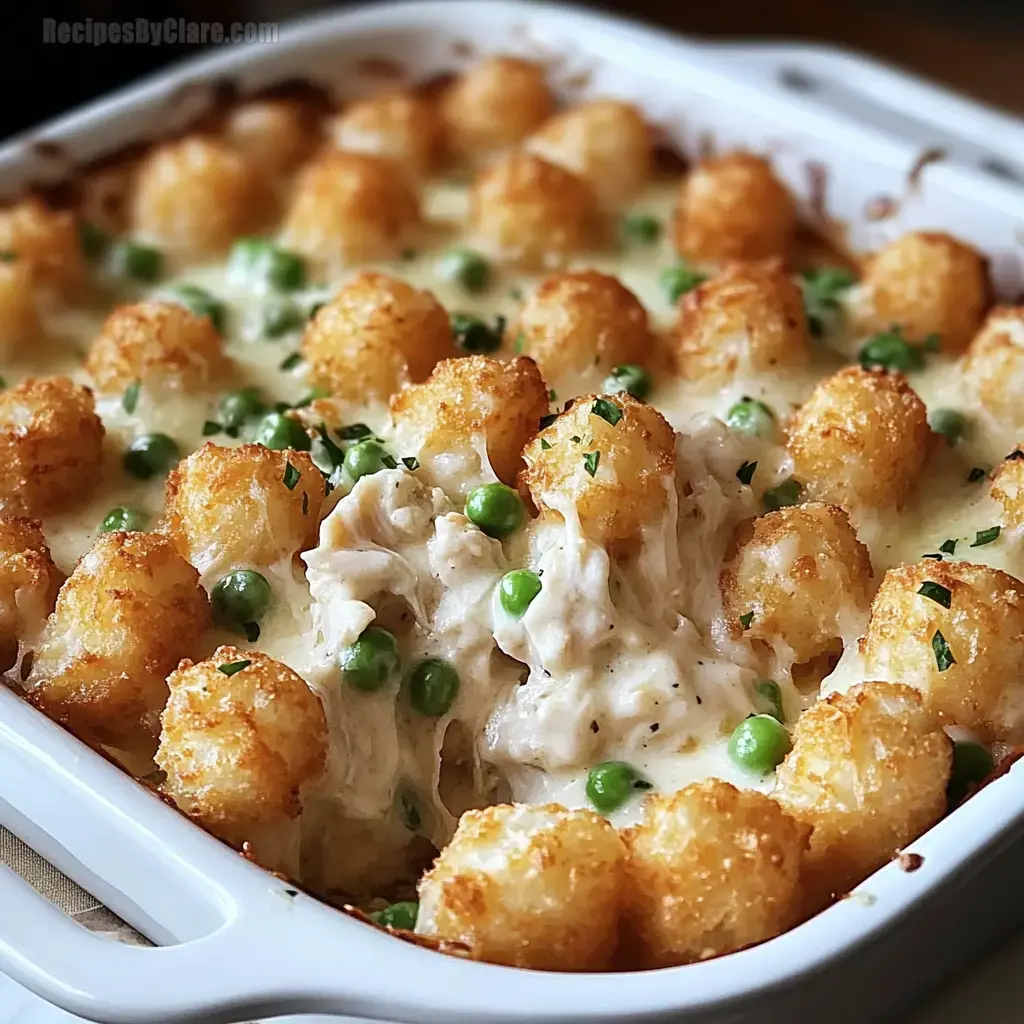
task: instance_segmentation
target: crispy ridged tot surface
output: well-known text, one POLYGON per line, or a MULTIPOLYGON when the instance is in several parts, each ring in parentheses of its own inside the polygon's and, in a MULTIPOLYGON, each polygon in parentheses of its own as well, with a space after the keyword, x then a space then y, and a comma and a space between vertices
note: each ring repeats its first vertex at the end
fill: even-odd
POLYGON ((375 154, 395 160, 417 175, 425 175, 433 169, 441 153, 443 141, 441 121, 435 104, 430 100, 412 93, 399 91, 377 95, 353 103, 342 110, 328 125, 328 134, 337 148, 345 151, 375 154))
POLYGON ((33 282, 37 285, 70 298, 82 293, 86 278, 86 268, 75 220, 70 212, 52 210, 37 198, 29 198, 0 210, 0 252, 12 254, 31 269, 33 282))
POLYGON ((802 898, 800 872, 810 829, 787 815, 773 800, 756 791, 742 791, 715 778, 670 794, 655 794, 645 798, 643 822, 622 832, 627 847, 623 952, 627 967, 652 968, 684 964, 731 952, 773 937, 796 922, 802 898))
POLYGON ((105 428, 96 413, 92 393, 66 377, 26 378, 15 387, 0 392, 0 514, 37 516, 77 503, 89 496, 99 479, 105 428))
POLYGON ((52 560, 40 523, 34 520, 10 516, 0 516, 0 669, 5 671, 15 663, 20 642, 32 644, 53 609, 57 594, 64 577, 52 560))
POLYGON ((406 382, 418 382, 427 378, 437 362, 455 354, 448 314, 430 291, 419 290, 400 280, 378 273, 362 272, 344 286, 330 301, 322 306, 306 328, 302 345, 303 355, 308 364, 311 383, 326 388, 331 394, 359 402, 375 397, 384 401, 406 382))
POLYGON ((740 525, 734 539, 736 550, 719 575, 726 615, 735 633, 791 648, 796 662, 805 662, 824 652, 838 638, 859 633, 868 613, 872 572, 868 549, 858 540, 845 511, 835 506, 814 502, 776 510, 740 525), (741 631, 740 616, 753 612, 750 626, 741 631))
POLYGON ((1024 427, 1024 306, 1012 307, 1000 307, 993 310, 966 350, 961 368, 967 391, 986 411, 1001 422, 1024 427))
POLYGON ((798 222, 795 203, 787 188, 776 178, 768 161, 749 153, 735 152, 701 161, 686 175, 681 183, 673 224, 673 240, 677 253, 686 259, 697 261, 714 261, 731 259, 754 260, 787 255, 798 222))
POLYGON ((540 806, 501 805, 465 812, 454 836, 419 883, 418 934, 465 943, 480 958, 493 963, 536 969, 567 971, 601 970, 608 967, 617 942, 616 929, 622 895, 624 845, 607 820, 587 810, 568 810, 554 803, 540 806))
POLYGON ((168 476, 162 531, 172 539, 180 553, 203 574, 214 568, 226 571, 232 568, 273 565, 300 553, 315 542, 325 490, 323 477, 308 453, 294 450, 272 450, 257 443, 228 448, 208 442, 178 465, 168 476), (289 488, 289 465, 298 475, 289 488))
POLYGON ((901 373, 848 367, 819 383, 809 398, 789 422, 787 444, 794 461, 794 476, 804 484, 807 496, 840 505, 847 509, 901 507, 912 492, 933 444, 924 404, 901 373))
POLYGON ((821 908, 830 898, 846 893, 934 824, 946 812, 946 791, 953 748, 937 717, 928 710, 917 691, 901 684, 870 682, 818 701, 800 716, 793 733, 793 748, 777 771, 778 783, 773 796, 792 816, 814 828, 804 868, 811 912, 821 908))
POLYGON ((226 368, 227 362, 223 353, 223 340, 207 316, 198 316, 183 306, 172 302, 151 300, 117 307, 107 318, 86 355, 85 366, 99 392, 111 393, 122 392, 133 383, 196 392, 210 385, 226 368))
POLYGON ((868 302, 857 326, 866 331, 885 331, 898 324, 909 340, 920 342, 933 334, 940 335, 942 351, 956 353, 963 349, 978 329, 991 299, 987 260, 974 248, 947 234, 928 232, 911 232, 891 242, 867 261, 863 281, 868 302))
POLYGON ((643 525, 656 520, 665 508, 675 466, 675 434, 668 422, 653 408, 623 392, 615 395, 580 397, 527 445, 523 454, 528 467, 521 475, 521 486, 528 491, 538 509, 563 515, 576 513, 585 533, 601 543, 612 544, 637 538, 643 525), (600 410, 608 403, 621 414, 614 425, 594 411, 596 401, 600 410))
POLYGON ((131 203, 131 231, 176 254, 197 257, 222 253, 238 236, 256 230, 271 212, 273 201, 267 182, 254 162, 226 143, 212 137, 194 135, 155 147, 138 168, 131 203))
POLYGON ((87 741, 152 752, 159 729, 158 717, 167 698, 166 676, 182 657, 195 655, 210 621, 209 605, 195 570, 181 557, 168 539, 153 533, 108 533, 100 536, 61 589, 34 658, 28 684, 34 703, 87 741))
POLYGON ((441 360, 424 383, 408 386, 391 397, 391 414, 399 430, 410 432, 428 452, 436 454, 469 447, 478 439, 485 440, 488 457, 496 476, 512 485, 522 465, 523 446, 536 433, 540 419, 547 414, 549 403, 545 382, 532 359, 521 357, 505 362, 481 355, 441 360))
POLYGON ((263 173, 275 176, 292 171, 310 152, 317 142, 317 133, 313 130, 312 119, 297 101, 266 99, 243 103, 232 111, 225 126, 225 138, 263 173))
POLYGON ((677 331, 676 352, 680 373, 689 378, 725 377, 737 374, 777 373, 805 364, 809 359, 811 346, 801 290, 785 272, 780 260, 732 264, 682 297, 677 331))
POLYGON ((992 496, 1001 506, 1001 525, 1011 528, 1018 527, 1024 523, 1024 450, 1022 442, 1006 459, 997 466, 992 476, 991 491, 992 496))
POLYGON ((239 843, 245 839, 246 829, 296 817, 301 812, 303 792, 323 774, 327 750, 327 728, 321 702, 294 671, 258 651, 222 646, 207 660, 195 664, 185 659, 167 679, 170 695, 161 717, 162 728, 155 760, 167 776, 163 788, 183 812, 227 841, 239 843))
POLYGON ((0 261, 0 355, 7 357, 14 355, 39 338, 41 328, 36 302, 33 271, 31 265, 27 260, 16 257, 10 260, 0 261))
POLYGON ((902 565, 887 572, 872 604, 870 622, 864 643, 865 665, 869 678, 891 679, 920 689, 929 708, 946 723, 966 726, 989 738, 1024 743, 1024 582, 988 566, 928 559, 914 565, 902 565), (954 661, 947 666, 943 641, 954 661))

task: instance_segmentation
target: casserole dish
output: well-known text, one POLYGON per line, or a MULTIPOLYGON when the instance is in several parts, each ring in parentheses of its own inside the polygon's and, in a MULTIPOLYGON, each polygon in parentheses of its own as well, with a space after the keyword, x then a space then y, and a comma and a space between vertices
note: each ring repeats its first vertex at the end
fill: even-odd
MULTIPOLYGON (((431 954, 368 931, 243 863, 3 692, 1 781, 5 823, 158 943, 160 951, 128 951, 96 944, 5 877, 4 970, 75 1012, 110 1020, 222 1018, 319 1009, 401 1020, 691 1019, 728 1020, 748 1008, 780 1016, 810 1011, 827 988, 833 1016, 854 1010, 853 994, 874 991, 892 1005, 982 937, 959 928, 958 941, 936 949, 920 937, 938 935, 943 903, 923 897, 942 882, 969 884, 984 860, 988 885, 999 878, 998 854, 1014 824, 1012 770, 914 846, 915 859, 883 869, 859 894, 772 943, 725 959, 655 974, 575 978, 509 971, 431 954), (899 964, 901 985, 863 981, 880 963, 899 964), (918 929, 915 943, 891 925, 919 901, 922 905, 901 924, 918 929), (398 976, 412 982, 400 993, 387 983, 398 976), (956 847, 959 836, 971 836, 970 850, 956 847), (835 969, 826 982, 819 971, 827 962, 835 969), (863 954, 840 965, 838 955, 863 954), (883 938, 905 951, 898 958, 883 938)), ((709 57, 649 33, 558 9, 429 5, 357 13, 296 27, 284 56, 253 62, 241 54, 194 65, 106 110, 99 108, 9 151, 4 184, 12 189, 46 174, 58 137, 73 158, 88 159, 168 117, 194 116, 185 104, 166 105, 166 98, 196 76, 234 77, 243 89, 273 82, 300 68, 305 76, 336 78, 339 53, 367 73, 366 53, 386 55, 420 77, 448 69, 471 10, 480 23, 479 48, 520 38, 524 49, 558 53, 586 89, 634 98, 689 151, 711 132, 719 145, 742 144, 772 151, 786 183, 813 205, 826 181, 831 216, 851 222, 850 244, 872 248, 892 225, 861 217, 865 204, 885 194, 899 207, 901 228, 941 225, 968 236, 993 254, 999 289, 1011 295, 1020 278, 1013 251, 1022 198, 1001 179, 980 192, 972 160, 1012 170, 1016 155, 993 154, 943 133, 949 159, 927 168, 927 187, 921 187, 920 151, 906 121, 879 127, 836 118, 827 105, 841 105, 830 89, 789 97, 763 92, 763 82, 729 83, 709 57), (459 38, 445 28, 450 18, 460 22, 459 38)), ((996 115, 979 114, 1009 144, 1020 131, 996 115)), ((924 105, 918 104, 917 134, 926 139, 930 130, 924 105)), ((886 73, 866 70, 865 80, 880 85, 886 73)), ((202 89, 177 93, 202 104, 202 89)))

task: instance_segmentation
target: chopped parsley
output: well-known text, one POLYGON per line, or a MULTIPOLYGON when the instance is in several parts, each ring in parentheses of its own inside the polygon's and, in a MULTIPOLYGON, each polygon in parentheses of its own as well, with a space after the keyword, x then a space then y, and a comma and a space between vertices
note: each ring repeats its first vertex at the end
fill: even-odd
POLYGON ((300 479, 300 473, 296 467, 287 461, 283 476, 283 482, 288 490, 293 490, 300 479))
POLYGON ((223 432, 224 428, 218 421, 205 420, 202 429, 202 436, 207 437, 214 436, 223 432))
POLYGON ((593 478, 596 474, 600 459, 600 451, 598 450, 584 455, 584 467, 587 473, 593 478))
POLYGON ((980 467, 973 467, 970 471, 967 477, 967 482, 972 483, 978 482, 987 475, 987 471, 980 467))
POLYGON ((356 423, 350 425, 341 427, 337 431, 339 438, 344 441, 356 441, 367 437, 372 436, 372 431, 366 424, 360 423, 356 423))
POLYGON ((1001 527, 997 525, 976 533, 975 541, 971 543, 970 547, 978 547, 987 545, 995 541, 999 536, 1001 531, 1001 527))
POLYGON ((549 401, 553 402, 557 400, 557 392, 553 389, 549 389, 547 393, 549 401))
POLYGON ((517 354, 522 354, 525 348, 526 340, 526 336, 524 332, 520 331, 517 335, 514 344, 514 352, 517 354))
POLYGON ((549 450, 553 447, 549 441, 545 438, 540 438, 540 446, 542 450, 549 450))
POLYGON ((498 315, 493 328, 478 317, 470 314, 456 312, 451 314, 450 321, 453 340, 457 347, 468 353, 489 353, 500 349, 506 321, 504 317, 498 315))
POLYGON ((856 278, 850 271, 839 267, 826 267, 802 274, 799 281, 803 295, 808 327, 813 336, 820 338, 826 335, 841 313, 840 295, 856 283, 856 278))
POLYGON ((380 456, 380 460, 386 469, 397 469, 397 462, 392 455, 386 453, 380 456))
POLYGON ((141 386, 141 381, 134 381, 125 391, 122 397, 122 406, 125 412, 129 414, 133 414, 137 408, 141 386))
POLYGON ((954 555, 958 541, 955 539, 946 539, 940 547, 939 551, 946 554, 954 555))
POLYGON ((931 581, 924 581, 916 593, 933 601, 947 609, 951 608, 951 591, 946 587, 931 581))
POLYGON ((17 261, 18 257, 17 252, 7 249, 5 250, 0 250, 0 262, 10 263, 17 261))
POLYGON ((283 371, 291 370, 300 364, 302 360, 301 354, 296 351, 285 358, 279 365, 279 369, 283 371))
POLYGON ((420 464, 416 457, 404 457, 401 461, 409 471, 414 471, 419 468, 420 464))
POLYGON ((739 616, 740 623, 744 630, 749 629, 753 621, 754 615, 754 611, 750 611, 739 616))
POLYGON ((803 484, 791 478, 784 481, 775 487, 765 491, 762 497, 763 505, 767 511, 775 511, 785 507, 796 505, 800 500, 803 489, 803 484))
POLYGON ((932 638, 931 643, 932 649, 935 657, 937 668, 940 673, 945 671, 957 663, 947 643, 940 630, 936 630, 932 638))
POLYGON ((242 660, 225 664, 218 666, 218 671, 229 677, 242 671, 251 665, 251 660, 242 660))
POLYGON ((555 414, 548 414, 540 418, 539 425, 539 429, 543 430, 550 426, 555 422, 557 415, 555 414))
POLYGON ((580 435, 572 435, 570 439, 573 443, 580 444, 582 439, 580 435))
POLYGON ((1020 449, 1016 449, 1005 457, 1004 461, 1016 461, 1024 459, 1024 453, 1020 449))
POLYGON ((752 462, 744 461, 735 473, 737 478, 744 486, 750 486, 754 474, 758 465, 757 461, 752 462))
POLYGON ((675 305, 682 296, 697 287, 706 280, 706 276, 680 264, 663 269, 659 278, 659 282, 669 302, 675 305))
POLYGON ((923 346, 915 346, 902 336, 902 328, 898 325, 894 325, 889 330, 874 335, 862 348, 859 354, 859 362, 864 369, 881 368, 898 371, 905 373, 922 369, 925 364, 925 354, 934 350, 935 346, 930 337, 923 346))
POLYGON ((259 639, 261 631, 257 622, 252 621, 244 623, 242 627, 246 638, 250 643, 254 643, 259 639))
POLYGON ((592 414, 597 416, 609 423, 613 427, 617 425, 622 418, 623 414, 619 406, 603 397, 595 400, 592 407, 592 414))

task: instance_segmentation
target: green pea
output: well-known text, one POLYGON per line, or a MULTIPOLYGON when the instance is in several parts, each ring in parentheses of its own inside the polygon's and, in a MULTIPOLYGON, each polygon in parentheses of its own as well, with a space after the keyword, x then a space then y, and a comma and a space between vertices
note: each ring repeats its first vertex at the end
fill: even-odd
POLYGON ((371 625, 365 629, 353 643, 342 650, 340 657, 340 666, 346 683, 359 690, 366 692, 374 692, 381 689, 398 670, 400 662, 398 644, 394 635, 386 629, 371 625))
POLYGON ((253 570, 234 570, 220 579, 211 592, 211 604, 215 621, 224 626, 236 628, 258 621, 269 606, 272 594, 270 584, 263 575, 253 570))
POLYGON ((624 217, 620 226, 620 233, 623 240, 628 243, 647 244, 652 244, 658 240, 661 234, 662 228, 660 221, 652 215, 640 212, 633 212, 624 217))
POLYGON ((750 717, 739 724, 733 732, 728 744, 728 755, 735 765, 753 774, 766 775, 775 770, 790 749, 789 735, 783 726, 772 715, 762 714, 750 717))
POLYGON ((782 508, 799 504, 803 491, 803 484, 791 478, 784 481, 775 487, 765 491, 762 496, 762 502, 766 511, 776 511, 782 508))
POLYGON ((706 280, 706 276, 695 271, 683 265, 677 265, 663 269, 660 275, 660 283, 670 303, 675 305, 682 296, 698 286, 706 280))
POLYGON ((369 915, 372 920, 381 926, 408 931, 414 931, 418 910, 418 901, 399 901, 369 915))
POLYGON ((465 515, 487 535, 499 539, 506 537, 517 529, 522 522, 524 515, 523 504, 517 492, 512 488, 500 483, 491 483, 476 487, 468 495, 465 507, 465 515))
POLYGON ((357 481, 363 477, 372 475, 386 468, 392 469, 397 467, 396 461, 379 441, 371 438, 359 442, 348 449, 344 457, 344 468, 353 482, 357 481))
POLYGON ((736 432, 753 436, 768 437, 774 433, 776 423, 774 414, 769 406, 758 400, 745 396, 730 408, 726 416, 726 422, 729 427, 736 432))
POLYGON ((841 298, 844 292, 856 283, 856 277, 846 269, 838 267, 825 267, 800 274, 799 282, 803 295, 808 325, 811 334, 819 339, 829 333, 842 314, 841 298))
POLYGON ((438 264, 437 271, 442 278, 456 282, 468 293, 478 293, 487 288, 491 278, 491 266, 485 257, 479 253, 463 247, 455 247, 444 254, 438 264))
POLYGON ((617 393, 626 392, 639 399, 645 399, 650 392, 652 383, 650 376, 641 366, 634 364, 625 364, 614 367, 611 373, 604 381, 603 390, 607 393, 617 393))
POLYGON ((542 589, 541 578, 535 573, 526 569, 518 569, 505 574, 499 582, 499 600, 505 611, 516 618, 520 618, 542 589))
POLYGON ((265 405, 257 389, 252 387, 248 387, 227 393, 221 399, 218 406, 219 421, 226 428, 236 430, 240 428, 249 420, 261 415, 265 410, 265 405))
POLYGON ((269 301, 263 306, 261 317, 261 333, 265 338, 276 339, 291 331, 295 330, 304 325, 306 318, 296 304, 290 300, 277 298, 269 301))
POLYGON ((149 518, 144 512, 128 507, 122 506, 111 509, 104 518, 100 528, 101 532, 135 532, 147 530, 149 518))
POLYGON ((413 669, 408 681, 408 689, 410 704, 419 714, 430 717, 437 717, 448 712, 457 698, 460 687, 460 679, 455 669, 447 662, 438 658, 430 658, 421 662, 413 669))
POLYGON ((859 354, 859 360, 862 367, 868 369, 881 367, 890 370, 900 371, 905 373, 922 369, 925 363, 924 350, 911 344, 903 337, 897 327, 889 331, 877 334, 864 345, 859 354))
POLYGON ((155 433, 143 435, 133 440, 125 452, 123 458, 124 469, 131 475, 143 481, 166 472, 180 457, 179 445, 166 434, 155 433))
POLYGON ((190 284, 183 284, 171 291, 171 297, 177 302, 187 308, 197 316, 207 316, 217 332, 223 334, 225 329, 227 313, 227 309, 224 303, 218 300, 206 290, 198 286, 190 284))
POLYGON ((952 409, 938 409, 929 414, 929 424, 934 432, 945 436, 948 445, 953 448, 965 435, 968 428, 968 419, 961 413, 952 409))
POLYGON ((229 260, 229 270, 235 278, 255 284, 267 284, 280 291, 289 291, 304 287, 306 281, 306 268, 304 260, 299 255, 283 249, 270 240, 257 238, 241 238, 233 245, 229 260))
POLYGON ((952 807, 962 802, 970 792, 990 775, 994 768, 994 762, 990 751, 981 744, 971 741, 958 741, 954 743, 951 774, 947 788, 948 803, 952 807))
POLYGON ((163 269, 163 255, 159 250, 134 242, 125 240, 115 245, 110 254, 110 269, 116 275, 144 283, 153 283, 161 276, 163 269))
POLYGON ((596 810, 603 814, 611 813, 627 802, 636 792, 651 789, 651 785, 628 763, 620 761, 607 761, 596 766, 589 772, 585 786, 586 795, 596 810))
POLYGON ((494 329, 477 316, 461 313, 453 313, 450 318, 453 340, 456 346, 466 352, 473 354, 494 352, 501 347, 504 322, 500 320, 494 329))
POLYGON ((311 440, 299 422, 281 411, 273 411, 268 413, 260 420, 254 435, 254 441, 274 450, 292 449, 306 451, 311 449, 311 440))

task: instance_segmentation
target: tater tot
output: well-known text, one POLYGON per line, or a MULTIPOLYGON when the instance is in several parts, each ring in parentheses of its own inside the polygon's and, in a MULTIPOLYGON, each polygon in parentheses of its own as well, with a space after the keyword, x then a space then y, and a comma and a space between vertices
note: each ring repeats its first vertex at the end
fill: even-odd
POLYGON ((621 833, 627 847, 623 949, 631 967, 652 968, 689 963, 731 952, 771 938, 796 923, 801 901, 800 871, 810 829, 789 817, 772 799, 756 791, 742 791, 715 778, 670 793, 647 796, 642 823, 621 833))
POLYGON ((951 767, 952 745, 935 716, 925 708, 919 693, 909 686, 871 681, 818 701, 802 714, 794 728, 792 749, 777 771, 777 786, 773 795, 790 815, 814 828, 805 862, 805 882, 809 892, 808 911, 818 910, 833 897, 846 893, 938 821, 946 811, 946 788, 951 767))
POLYGON ((973 248, 945 233, 913 232, 902 236, 882 249, 867 261, 863 279, 866 301, 864 310, 856 317, 858 327, 865 332, 885 331, 898 324, 908 340, 919 342, 934 334, 940 335, 942 351, 955 353, 963 350, 980 325, 991 298, 987 261, 973 248))
POLYGON ((1000 307, 993 310, 966 350, 961 369, 968 394, 998 421, 1024 428, 1024 306, 1014 307, 1000 307))
POLYGON ((416 932, 435 938, 465 943, 480 959, 498 964, 544 970, 579 971, 607 969, 617 942, 616 929, 622 893, 623 843, 607 820, 588 810, 568 810, 554 803, 540 806, 501 805, 465 812, 454 836, 419 883, 420 906, 416 932))
POLYGON ((323 477, 307 452, 272 450, 257 443, 228 448, 208 442, 168 474, 162 532, 171 538, 181 555, 203 574, 249 566, 275 564, 300 553, 315 542, 325 490, 323 477), (299 475, 289 487, 288 465, 299 475))
POLYGON ((443 140, 441 122, 436 106, 431 100, 406 92, 391 92, 350 104, 328 124, 328 133, 337 149, 353 152, 374 154, 392 159, 417 175, 426 175, 436 166, 443 140))
POLYGON ((872 570, 868 549, 858 540, 845 511, 835 506, 814 502, 774 511, 741 525, 734 541, 738 549, 719 574, 726 616, 736 634, 765 641, 775 647, 782 645, 792 650, 794 661, 803 663, 825 652, 837 638, 860 635, 869 610, 872 570), (741 630, 739 617, 754 613, 748 628, 741 630))
POLYGON ((179 390, 187 393, 201 391, 226 369, 222 339, 207 316, 198 316, 183 306, 172 302, 150 300, 134 304, 119 306, 108 316, 86 355, 85 368, 100 393, 119 393, 135 382, 151 387, 179 390))
POLYGON ((606 545, 636 539, 645 524, 656 521, 665 508, 676 460, 674 430, 657 410, 623 392, 615 395, 580 397, 527 445, 523 453, 527 466, 520 479, 539 510, 560 515, 578 515, 584 533, 606 545), (612 404, 621 416, 614 425, 594 411, 596 401, 612 404))
POLYGON ((15 665, 21 644, 33 644, 53 608, 63 577, 51 557, 40 523, 34 520, 10 516, 0 516, 0 670, 5 671, 15 665))
POLYGON ((470 194, 469 227, 479 248, 496 258, 536 270, 560 266, 569 255, 587 248, 594 240, 597 227, 597 210, 594 196, 588 185, 572 173, 530 154, 515 151, 484 170, 474 182, 470 194))
POLYGON ((1017 449, 1006 458, 996 469, 992 477, 991 495, 1001 507, 1001 525, 1008 528, 1015 528, 1024 524, 1024 451, 1019 444, 1017 449))
POLYGON ((797 212, 793 197, 773 172, 769 162, 750 153, 736 152, 707 159, 696 165, 682 180, 673 221, 673 243, 679 255, 694 261, 715 261, 731 259, 752 260, 787 256, 797 225, 797 212))
POLYGON ((36 516, 78 503, 89 496, 100 476, 104 427, 96 413, 92 393, 65 377, 27 378, 14 387, 0 392, 0 514, 36 516))
POLYGON ((154 148, 138 168, 131 200, 130 224, 133 233, 178 255, 196 257, 219 253, 227 249, 238 236, 255 231, 264 221, 272 209, 272 197, 264 176, 255 164, 228 144, 213 138, 194 135, 154 148))
POLYGON ((420 219, 419 201, 410 184, 409 176, 400 164, 385 157, 362 153, 327 151, 308 163, 299 174, 281 232, 281 245, 302 254, 329 271, 363 261, 396 257, 420 219))
POLYGON ((916 687, 923 693, 928 707, 946 723, 967 727, 987 737, 1016 744, 1024 741, 1024 583, 997 569, 965 562, 943 562, 929 559, 913 565, 902 565, 887 572, 872 604, 870 621, 864 643, 865 666, 869 677, 894 680, 916 687))
POLYGON ((0 210, 0 252, 13 255, 31 270, 33 282, 37 285, 69 297, 81 292, 86 278, 86 266, 74 217, 69 212, 52 210, 41 201, 33 197, 0 210))
POLYGON ((32 268, 28 261, 15 257, 8 260, 0 260, 0 355, 9 357, 39 338, 41 330, 36 301, 32 268))
POLYGON ((323 708, 304 680, 288 667, 257 651, 222 646, 207 660, 196 664, 184 659, 167 681, 171 693, 162 714, 162 728, 155 760, 167 776, 162 788, 184 813, 225 840, 240 844, 249 828, 294 818, 301 812, 304 791, 322 775, 326 761, 328 734, 323 708))
POLYGON ((256 167, 273 175, 283 175, 295 169, 316 145, 316 133, 312 130, 311 119, 298 101, 265 99, 245 102, 229 113, 225 128, 225 139, 256 167))
POLYGON ((493 56, 481 61, 458 77, 445 91, 441 100, 441 111, 450 151, 461 158, 478 159, 522 141, 547 118, 554 108, 554 98, 545 81, 545 71, 540 65, 508 56, 493 56))
POLYGON ((340 290, 331 301, 322 306, 306 329, 301 349, 308 364, 310 381, 337 396, 361 402, 371 397, 385 399, 405 383, 424 381, 439 360, 455 355, 448 314, 431 293, 380 273, 362 272, 340 290))
POLYGON ((553 379, 594 368, 604 376, 619 364, 647 362, 653 343, 646 311, 635 295, 616 278, 592 270, 555 273, 542 280, 521 310, 518 326, 523 338, 523 351, 537 361, 545 375, 553 379))
POLYGON ((527 148, 541 157, 578 175, 590 185, 603 206, 613 209, 629 201, 650 179, 652 171, 652 135, 640 111, 634 105, 610 99, 600 99, 575 106, 548 119, 527 142, 527 148))
POLYGON ((806 363, 810 355, 811 344, 801 290, 785 272, 779 260, 734 263, 683 296, 680 302, 676 354, 681 373, 688 378, 710 378, 731 376, 735 374, 775 373, 806 363))
POLYGON ((794 462, 794 474, 804 485, 808 497, 837 504, 849 509, 860 507, 878 508, 902 506, 914 488, 933 443, 924 404, 900 373, 848 367, 819 383, 806 403, 796 412, 789 423, 787 445, 794 462))
POLYGON ((195 570, 178 553, 170 541, 156 533, 111 533, 101 535, 62 587, 35 655, 27 684, 34 704, 86 740, 131 750, 154 750, 159 729, 159 716, 167 697, 166 677, 182 657, 194 656, 211 621, 208 601, 195 570))
POLYGON ((425 450, 434 453, 471 446, 476 438, 485 440, 488 458, 496 476, 512 485, 522 464, 522 450, 527 441, 536 433, 540 419, 548 413, 549 403, 545 382, 533 360, 523 357, 506 362, 479 355, 442 360, 424 383, 407 386, 391 398, 391 413, 399 430, 415 435, 425 450))

